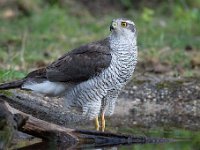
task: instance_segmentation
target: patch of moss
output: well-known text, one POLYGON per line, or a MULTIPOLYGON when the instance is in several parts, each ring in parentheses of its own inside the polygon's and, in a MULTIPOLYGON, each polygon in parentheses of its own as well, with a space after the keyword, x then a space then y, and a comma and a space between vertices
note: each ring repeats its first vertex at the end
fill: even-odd
POLYGON ((157 83, 156 84, 156 88, 158 89, 162 89, 166 88, 170 90, 170 89, 174 89, 180 87, 181 87, 181 85, 185 82, 182 80, 178 80, 174 81, 165 81, 157 83))
POLYGON ((141 85, 145 83, 149 83, 151 81, 149 80, 140 80, 134 79, 130 82, 133 83, 135 85, 141 85))
POLYGON ((9 97, 13 96, 13 93, 7 90, 0 90, 0 95, 4 95, 9 97))
POLYGON ((156 88, 158 89, 169 88, 169 81, 168 83, 164 82, 160 82, 156 84, 156 88))
POLYGON ((13 130, 8 126, 4 126, 3 130, 0 131, 0 139, 4 140, 5 141, 10 141, 10 139, 12 136, 12 134, 13 130))
POLYGON ((5 119, 2 119, 0 122, 0 127, 1 125, 0 132, 0 142, 3 147, 4 148, 9 146, 13 136, 13 132, 14 130, 5 119))

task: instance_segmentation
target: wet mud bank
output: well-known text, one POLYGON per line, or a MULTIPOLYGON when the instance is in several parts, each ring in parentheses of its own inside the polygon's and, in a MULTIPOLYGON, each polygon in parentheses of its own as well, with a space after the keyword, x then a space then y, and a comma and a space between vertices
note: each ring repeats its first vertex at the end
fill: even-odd
POLYGON ((111 118, 111 122, 120 125, 136 126, 149 127, 157 127, 161 126, 168 127, 181 127, 193 130, 200 130, 200 78, 166 78, 162 77, 158 78, 152 77, 139 77, 133 79, 126 87, 122 92, 118 100, 116 109, 115 110, 115 115, 111 118))

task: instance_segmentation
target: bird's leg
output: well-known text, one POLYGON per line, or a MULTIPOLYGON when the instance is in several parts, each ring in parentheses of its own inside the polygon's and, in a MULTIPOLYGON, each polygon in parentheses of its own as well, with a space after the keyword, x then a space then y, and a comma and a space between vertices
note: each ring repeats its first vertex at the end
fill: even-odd
POLYGON ((98 116, 96 116, 95 121, 95 128, 98 132, 99 130, 99 125, 98 116))
POLYGON ((105 128, 105 115, 107 104, 106 100, 104 97, 101 102, 101 108, 100 112, 101 120, 101 131, 104 132, 105 128))
POLYGON ((104 132, 105 128, 105 117, 104 112, 102 112, 101 117, 101 131, 104 132))

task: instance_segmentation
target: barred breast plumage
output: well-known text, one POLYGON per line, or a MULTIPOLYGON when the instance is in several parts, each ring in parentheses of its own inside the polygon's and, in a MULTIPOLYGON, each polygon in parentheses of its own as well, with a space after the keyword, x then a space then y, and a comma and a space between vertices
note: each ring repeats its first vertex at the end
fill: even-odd
POLYGON ((123 39, 115 39, 115 37, 110 36, 109 39, 111 51, 112 59, 109 67, 103 71, 98 76, 94 77, 89 80, 82 83, 78 85, 72 89, 66 92, 66 107, 78 107, 83 111, 83 115, 87 115, 91 119, 98 115, 101 111, 105 110, 106 115, 112 115, 114 110, 116 100, 120 91, 130 79, 134 71, 137 61, 137 47, 135 41, 128 41, 123 39))

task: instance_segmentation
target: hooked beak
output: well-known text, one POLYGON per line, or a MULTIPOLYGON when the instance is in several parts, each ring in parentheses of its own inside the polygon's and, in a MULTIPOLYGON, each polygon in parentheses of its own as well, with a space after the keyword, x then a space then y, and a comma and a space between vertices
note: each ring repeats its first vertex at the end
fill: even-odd
POLYGON ((111 32, 114 28, 111 24, 110 26, 110 30, 111 32))
POLYGON ((115 28, 116 30, 117 24, 117 23, 113 21, 110 26, 110 31, 114 30, 115 28))

